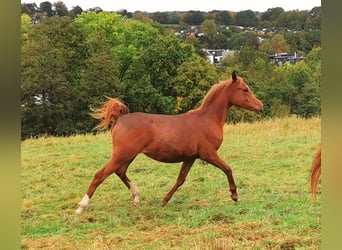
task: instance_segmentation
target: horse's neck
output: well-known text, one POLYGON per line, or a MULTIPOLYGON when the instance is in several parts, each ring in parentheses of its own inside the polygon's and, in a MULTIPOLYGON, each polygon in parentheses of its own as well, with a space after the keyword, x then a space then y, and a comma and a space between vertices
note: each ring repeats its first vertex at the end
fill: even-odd
POLYGON ((214 101, 214 103, 207 107, 206 108, 203 112, 204 116, 208 118, 211 122, 214 122, 221 125, 222 127, 226 122, 230 106, 225 103, 215 103, 214 101))

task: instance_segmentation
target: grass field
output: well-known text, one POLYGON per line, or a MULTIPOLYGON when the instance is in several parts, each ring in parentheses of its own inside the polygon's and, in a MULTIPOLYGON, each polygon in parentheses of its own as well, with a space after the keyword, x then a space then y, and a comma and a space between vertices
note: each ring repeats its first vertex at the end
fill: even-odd
POLYGON ((312 159, 318 144, 321 140, 321 118, 303 119, 291 117, 248 124, 244 123, 224 126, 224 141, 218 153, 232 168, 240 199, 236 204, 231 200, 226 176, 218 169, 210 165, 203 165, 196 161, 185 183, 174 195, 165 208, 161 207, 162 198, 175 183, 181 164, 169 164, 156 162, 140 154, 128 169, 128 176, 141 191, 141 206, 135 207, 132 203, 131 194, 116 175, 111 176, 99 187, 82 215, 76 215, 74 212, 94 175, 107 161, 111 153, 111 140, 109 132, 92 135, 81 135, 63 138, 50 137, 23 141, 21 146, 22 168, 21 172, 22 192, 22 249, 273 249, 319 249, 321 241, 321 194, 318 194, 316 203, 310 203, 310 181, 309 177, 312 159))

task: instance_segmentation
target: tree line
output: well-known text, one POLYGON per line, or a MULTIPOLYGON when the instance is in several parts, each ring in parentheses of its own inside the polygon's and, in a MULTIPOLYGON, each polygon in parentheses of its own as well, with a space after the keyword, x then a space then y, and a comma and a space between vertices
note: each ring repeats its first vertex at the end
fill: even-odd
MULTIPOLYGON (((286 11, 280 7, 269 8, 263 12, 256 12, 249 9, 237 12, 217 10, 207 11, 197 11, 193 10, 187 11, 174 11, 152 12, 143 12, 138 10, 134 12, 129 12, 124 9, 113 11, 113 13, 117 13, 130 18, 138 18, 142 15, 147 17, 161 24, 177 24, 198 25, 202 24, 205 20, 214 20, 217 25, 235 25, 248 27, 265 28, 270 28, 272 27, 299 30, 320 30, 321 18, 321 6, 316 6, 309 11, 303 10, 296 10, 286 11)), ((62 1, 58 1, 53 3, 46 1, 40 3, 38 7, 36 3, 21 3, 21 14, 27 14, 37 20, 45 17, 58 16, 68 16, 74 18, 79 14, 89 11, 100 12, 104 11, 99 7, 95 7, 85 10, 79 5, 73 7, 70 11, 62 1)))
MULTIPOLYGON (((265 107, 264 117, 284 116, 293 114, 305 117, 320 115, 320 40, 314 44, 303 37, 302 42, 307 44, 306 50, 301 51, 307 56, 305 60, 295 64, 286 64, 282 68, 270 63, 267 53, 281 47, 285 50, 297 49, 300 44, 296 39, 291 40, 286 33, 274 35, 262 42, 255 43, 247 38, 234 55, 225 59, 219 67, 209 63, 202 49, 206 46, 199 38, 180 37, 174 36, 175 30, 156 21, 145 15, 130 17, 126 14, 92 10, 79 13, 75 16, 65 15, 53 15, 34 21, 31 16, 25 13, 21 14, 21 110, 22 140, 32 136, 45 135, 65 136, 71 134, 91 132, 96 122, 89 115, 89 108, 97 106, 106 100, 106 96, 119 98, 128 106, 131 112, 139 111, 154 113, 175 114, 185 112, 197 106, 211 86, 220 80, 229 78, 233 69, 237 70, 264 103, 265 107)), ((261 118, 249 112, 233 109, 228 119, 232 122, 253 121, 261 118)), ((204 34, 209 40, 211 35, 204 34)), ((227 43, 232 40, 228 37, 227 43)))
MULTIPOLYGON (((247 44, 258 46, 260 38, 268 40, 275 34, 279 33, 284 33, 286 41, 289 45, 287 52, 302 52, 307 53, 315 46, 320 44, 321 6, 312 8, 310 11, 303 10, 301 11, 297 10, 285 11, 280 7, 270 8, 263 12, 257 12, 250 10, 246 10, 237 12, 216 10, 206 12, 193 10, 187 11, 144 12, 139 11, 129 12, 124 9, 110 12, 119 14, 128 18, 142 21, 151 20, 182 34, 182 39, 195 36, 201 46, 205 48, 238 50, 247 44)), ((38 7, 35 3, 26 4, 26 3, 21 4, 21 13, 29 15, 33 23, 39 23, 42 19, 55 16, 66 16, 73 18, 82 13, 89 12, 103 12, 102 8, 96 7, 84 10, 79 6, 75 6, 68 10, 66 6, 61 0, 53 3, 46 1, 40 3, 38 7)))

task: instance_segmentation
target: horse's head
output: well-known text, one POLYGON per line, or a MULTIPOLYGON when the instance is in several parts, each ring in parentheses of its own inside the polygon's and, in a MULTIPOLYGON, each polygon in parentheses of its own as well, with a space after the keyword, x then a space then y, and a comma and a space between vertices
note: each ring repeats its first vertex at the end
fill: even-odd
POLYGON ((230 104, 236 106, 252 111, 259 113, 263 111, 263 104, 260 100, 256 98, 252 91, 244 81, 242 78, 237 76, 235 71, 233 71, 232 76, 232 82, 229 88, 231 94, 230 99, 230 104))

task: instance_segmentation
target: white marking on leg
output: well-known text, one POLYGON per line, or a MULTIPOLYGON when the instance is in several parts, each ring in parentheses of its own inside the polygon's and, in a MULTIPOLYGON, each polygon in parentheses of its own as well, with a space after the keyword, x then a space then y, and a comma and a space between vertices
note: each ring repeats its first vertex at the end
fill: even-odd
POLYGON ((133 204, 136 206, 140 205, 140 194, 138 188, 135 186, 130 182, 129 181, 130 189, 130 190, 132 194, 133 200, 133 204))
POLYGON ((88 195, 86 194, 78 204, 79 204, 79 206, 77 210, 76 209, 75 213, 79 214, 83 213, 82 212, 86 207, 89 203, 89 199, 90 200, 88 195))

